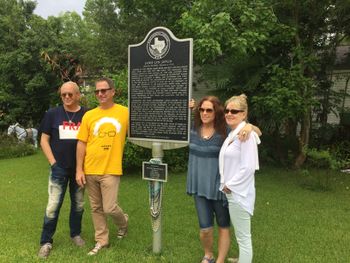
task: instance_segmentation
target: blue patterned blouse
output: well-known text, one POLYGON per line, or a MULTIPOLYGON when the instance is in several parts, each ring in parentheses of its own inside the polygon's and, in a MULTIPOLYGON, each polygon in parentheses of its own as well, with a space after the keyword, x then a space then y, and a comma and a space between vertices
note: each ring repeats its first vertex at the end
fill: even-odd
POLYGON ((219 191, 220 179, 218 164, 219 153, 224 140, 223 140, 222 136, 216 133, 209 139, 204 139, 199 136, 196 130, 192 129, 190 133, 189 158, 187 181, 187 193, 191 195, 198 195, 213 200, 227 200, 223 193, 219 191))

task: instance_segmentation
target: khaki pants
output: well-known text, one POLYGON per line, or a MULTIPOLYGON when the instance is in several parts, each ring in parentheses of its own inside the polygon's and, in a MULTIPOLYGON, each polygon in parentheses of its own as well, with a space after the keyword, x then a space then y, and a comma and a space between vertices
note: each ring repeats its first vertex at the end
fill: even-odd
POLYGON ((120 176, 109 175, 97 176, 92 175, 88 175, 86 178, 86 186, 87 186, 90 203, 92 213, 92 217, 95 231, 95 241, 99 243, 104 246, 109 244, 109 230, 107 224, 107 215, 110 215, 114 223, 119 227, 126 227, 127 225, 126 219, 123 211, 117 204, 118 191, 120 182, 120 176))

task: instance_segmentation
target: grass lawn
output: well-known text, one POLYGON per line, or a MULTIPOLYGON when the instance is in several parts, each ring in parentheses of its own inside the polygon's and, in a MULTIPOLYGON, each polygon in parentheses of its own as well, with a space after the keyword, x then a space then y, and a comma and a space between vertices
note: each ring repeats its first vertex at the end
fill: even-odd
MULTIPOLYGON (((315 262, 319 263, 350 262, 350 174, 329 174, 332 187, 330 191, 312 191, 300 186, 301 179, 297 172, 274 168, 263 168, 256 176, 257 196, 255 214, 252 220, 252 232, 255 263, 315 262)), ((80 249, 74 247, 70 241, 68 225, 69 195, 67 195, 63 206, 54 240, 54 248, 47 262, 146 262, 168 262, 195 263, 200 262, 202 252, 198 236, 198 226, 192 198, 185 194, 186 174, 170 174, 166 184, 163 202, 163 217, 162 254, 157 256, 152 254, 152 235, 148 201, 148 182, 141 180, 141 174, 124 174, 120 188, 119 201, 122 208, 130 215, 128 238, 118 241, 114 235, 116 228, 110 223, 110 248, 103 251, 95 257, 87 257, 87 252, 94 245, 93 230, 89 205, 86 194, 86 207, 83 219, 83 236, 87 242, 87 247, 80 249)), ((48 165, 42 153, 22 158, 0 160, 0 262, 42 262, 37 257, 40 236, 47 196, 48 165)), ((237 255, 237 246, 233 243, 229 255, 237 255)))

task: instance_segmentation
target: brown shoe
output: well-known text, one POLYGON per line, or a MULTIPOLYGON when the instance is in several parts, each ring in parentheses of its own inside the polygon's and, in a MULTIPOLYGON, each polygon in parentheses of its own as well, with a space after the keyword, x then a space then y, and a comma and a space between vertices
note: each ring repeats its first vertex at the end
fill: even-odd
POLYGON ((128 218, 129 220, 128 214, 124 214, 126 221, 126 226, 122 228, 119 228, 117 232, 117 238, 120 239, 124 239, 122 238, 126 237, 128 230, 128 218))
POLYGON ((78 235, 72 238, 71 239, 74 244, 79 247, 83 247, 85 245, 85 241, 82 239, 80 235, 78 235))
POLYGON ((43 244, 40 248, 40 249, 38 253, 38 257, 43 259, 47 259, 49 255, 52 248, 52 244, 50 243, 47 243, 43 244))

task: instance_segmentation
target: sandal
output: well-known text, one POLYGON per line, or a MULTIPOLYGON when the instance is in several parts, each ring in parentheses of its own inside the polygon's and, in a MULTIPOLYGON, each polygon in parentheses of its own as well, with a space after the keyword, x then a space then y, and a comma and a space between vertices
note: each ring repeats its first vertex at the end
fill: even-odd
POLYGON ((205 256, 202 258, 202 259, 201 263, 215 263, 215 258, 209 258, 205 256))

